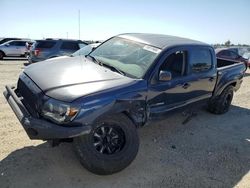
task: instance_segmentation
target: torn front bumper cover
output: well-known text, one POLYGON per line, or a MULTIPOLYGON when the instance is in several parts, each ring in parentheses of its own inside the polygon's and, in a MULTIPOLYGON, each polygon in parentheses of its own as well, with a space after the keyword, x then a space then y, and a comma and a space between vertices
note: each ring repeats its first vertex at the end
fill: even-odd
POLYGON ((13 86, 6 86, 6 90, 3 94, 20 122, 28 135, 30 139, 48 140, 57 139, 71 138, 87 134, 91 131, 91 126, 71 127, 66 127, 55 124, 42 119, 32 117, 17 95, 16 96, 15 89, 17 89, 13 86))

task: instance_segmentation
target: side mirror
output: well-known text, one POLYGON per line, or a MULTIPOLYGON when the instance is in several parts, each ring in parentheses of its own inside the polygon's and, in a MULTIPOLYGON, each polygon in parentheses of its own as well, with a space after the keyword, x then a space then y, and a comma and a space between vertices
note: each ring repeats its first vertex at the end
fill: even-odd
POLYGON ((167 71, 165 71, 161 70, 159 74, 159 81, 168 81, 172 79, 172 77, 171 72, 167 71))
POLYGON ((9 44, 5 44, 6 47, 9 47, 11 45, 9 44))

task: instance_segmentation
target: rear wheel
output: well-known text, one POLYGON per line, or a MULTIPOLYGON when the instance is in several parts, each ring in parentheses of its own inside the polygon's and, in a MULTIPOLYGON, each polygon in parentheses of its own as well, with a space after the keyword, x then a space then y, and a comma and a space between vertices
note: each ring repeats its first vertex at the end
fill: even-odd
POLYGON ((137 154, 139 146, 139 140, 136 128, 135 126, 128 117, 122 114, 117 115, 105 117, 97 121, 90 134, 84 136, 78 137, 74 139, 74 145, 77 153, 83 166, 90 171, 96 174, 105 175, 111 174, 122 170, 125 168, 133 161, 137 154))
POLYGON ((226 87, 218 97, 210 101, 208 105, 208 110, 213 113, 216 114, 222 114, 226 113, 229 109, 233 98, 234 91, 234 87, 230 85, 231 86, 226 87))

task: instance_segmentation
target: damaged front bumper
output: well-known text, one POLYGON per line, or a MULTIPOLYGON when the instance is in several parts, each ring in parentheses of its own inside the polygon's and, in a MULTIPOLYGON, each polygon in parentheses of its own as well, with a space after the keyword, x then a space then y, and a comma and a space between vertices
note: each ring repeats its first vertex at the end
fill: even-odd
POLYGON ((16 88, 13 86, 6 86, 6 89, 3 94, 20 122, 28 135, 30 139, 49 140, 60 139, 71 138, 83 135, 90 133, 91 129, 91 126, 70 127, 66 127, 55 124, 47 121, 43 119, 36 118, 32 116, 16 94, 15 91, 16 88))

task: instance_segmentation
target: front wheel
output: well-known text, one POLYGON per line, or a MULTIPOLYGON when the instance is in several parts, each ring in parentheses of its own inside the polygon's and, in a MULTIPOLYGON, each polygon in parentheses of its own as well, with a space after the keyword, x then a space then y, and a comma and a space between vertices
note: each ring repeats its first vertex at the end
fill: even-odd
POLYGON ((231 86, 227 86, 218 97, 210 101, 209 100, 208 109, 211 113, 218 114, 222 114, 226 113, 229 109, 233 98, 234 91, 234 87, 230 85, 231 86))
POLYGON ((5 55, 1 50, 0 53, 0 60, 2 60, 5 55))
POLYGON ((133 161, 137 154, 139 146, 139 140, 136 128, 130 119, 126 116, 122 114, 117 115, 105 117, 97 121, 90 134, 78 137, 74 139, 74 144, 76 152, 80 159, 82 165, 87 169, 92 172, 96 174, 102 175, 106 175, 118 172, 125 168, 133 161))

